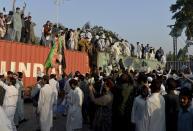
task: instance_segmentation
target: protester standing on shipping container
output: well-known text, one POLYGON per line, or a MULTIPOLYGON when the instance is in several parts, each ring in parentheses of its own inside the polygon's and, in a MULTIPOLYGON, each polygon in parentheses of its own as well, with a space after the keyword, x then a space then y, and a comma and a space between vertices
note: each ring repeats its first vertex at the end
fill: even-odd
POLYGON ((138 41, 137 44, 137 58, 141 59, 142 57, 142 48, 140 43, 138 41))
POLYGON ((14 0, 13 3, 13 15, 14 13, 13 18, 13 41, 15 41, 19 42, 21 38, 22 24, 22 22, 21 15, 24 14, 25 9, 26 7, 26 3, 24 3, 24 6, 22 11, 21 12, 19 7, 16 8, 16 12, 15 10, 15 6, 16 0, 14 0))
POLYGON ((45 76, 44 74, 42 82, 44 86, 40 89, 40 91, 38 103, 38 107, 37 112, 40 116, 40 127, 41 131, 50 131, 50 130, 53 126, 53 113, 54 97, 54 93, 52 89, 49 84, 49 78, 46 74, 45 76))

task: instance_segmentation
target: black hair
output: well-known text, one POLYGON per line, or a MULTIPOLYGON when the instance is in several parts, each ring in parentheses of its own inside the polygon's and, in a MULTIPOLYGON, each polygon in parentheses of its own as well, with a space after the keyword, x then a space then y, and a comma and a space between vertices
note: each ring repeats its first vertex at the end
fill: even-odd
POLYGON ((4 78, 4 75, 0 75, 0 79, 4 78))
POLYGON ((15 86, 16 82, 16 79, 12 77, 10 78, 9 79, 13 86, 15 86))
POLYGON ((65 73, 64 73, 62 74, 62 78, 64 78, 68 75, 65 73))
POLYGON ((192 94, 191 90, 187 88, 183 88, 180 92, 179 96, 181 97, 182 96, 187 96, 189 100, 190 98, 192 101, 192 94))
POLYGON ((8 75, 12 75, 14 73, 12 71, 8 71, 7 73, 8 75))
POLYGON ((84 76, 83 75, 79 75, 78 78, 82 81, 84 81, 84 76))
POLYGON ((90 77, 90 74, 88 73, 87 72, 85 76, 87 77, 90 77))
POLYGON ((42 78, 43 77, 37 77, 37 81, 40 81, 42 78))
POLYGON ((176 86, 177 88, 177 83, 176 82, 173 78, 169 78, 166 82, 166 86, 168 86, 168 89, 173 90, 175 90, 176 86))
POLYGON ((159 76, 158 74, 157 79, 158 80, 162 83, 163 81, 163 76, 161 75, 159 76))
POLYGON ((75 77, 78 77, 80 73, 81 72, 77 71, 75 73, 75 77))
POLYGON ((99 67, 99 70, 102 70, 102 67, 99 67))
POLYGON ((17 72, 18 74, 18 78, 21 78, 19 79, 23 78, 23 73, 21 72, 17 72))
POLYGON ((13 15, 13 11, 9 11, 9 15, 13 15))
POLYGON ((149 94, 148 88, 144 85, 141 87, 140 93, 143 98, 146 98, 149 94))
POLYGON ((144 74, 141 74, 140 72, 137 82, 138 80, 139 85, 141 82, 146 83, 148 81, 147 78, 148 77, 144 74))
POLYGON ((56 77, 56 75, 55 74, 51 74, 50 77, 50 79, 55 79, 56 77))
POLYGON ((44 74, 43 79, 46 83, 44 84, 49 84, 49 76, 45 75, 44 74))
POLYGON ((155 79, 154 79, 151 84, 150 88, 151 88, 152 93, 159 91, 160 91, 161 83, 159 80, 155 79))
POLYGON ((76 87, 78 85, 78 81, 74 79, 73 79, 69 81, 70 87, 71 85, 71 88, 73 83, 76 87))
POLYGON ((121 77, 121 82, 122 84, 127 83, 128 83, 129 79, 129 75, 127 74, 122 74, 121 77))

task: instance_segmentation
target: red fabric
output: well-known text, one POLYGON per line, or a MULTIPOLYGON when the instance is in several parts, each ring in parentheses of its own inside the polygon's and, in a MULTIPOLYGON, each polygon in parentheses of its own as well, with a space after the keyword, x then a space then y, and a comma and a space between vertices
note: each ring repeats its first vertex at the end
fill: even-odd
POLYGON ((109 86, 111 88, 115 87, 114 86, 114 84, 109 78, 107 81, 106 79, 107 86, 109 86))

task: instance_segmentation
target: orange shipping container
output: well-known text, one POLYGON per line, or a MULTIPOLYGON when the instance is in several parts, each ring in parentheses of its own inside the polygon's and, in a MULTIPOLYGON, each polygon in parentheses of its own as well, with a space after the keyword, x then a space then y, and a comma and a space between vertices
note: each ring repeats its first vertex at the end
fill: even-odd
MULTIPOLYGON (((24 44, 12 42, 4 41, 0 41, 0 72, 5 74, 10 70, 14 72, 23 72, 24 74, 23 83, 24 81, 24 87, 27 87, 35 84, 36 82, 36 75, 38 71, 44 71, 44 64, 49 53, 50 49, 49 47, 38 46, 29 44, 24 44)), ((79 71, 84 74, 89 71, 89 59, 87 53, 82 52, 65 50, 66 68, 65 72, 68 74, 72 72, 79 71)), ((53 67, 52 71, 53 73, 57 72, 53 67)), ((59 72, 61 73, 61 69, 59 72)))

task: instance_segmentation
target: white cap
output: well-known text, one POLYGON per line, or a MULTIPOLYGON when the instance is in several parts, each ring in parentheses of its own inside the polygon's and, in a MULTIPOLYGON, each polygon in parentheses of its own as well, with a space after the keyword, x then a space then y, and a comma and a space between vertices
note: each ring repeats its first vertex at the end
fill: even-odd
POLYGON ((163 70, 159 70, 161 71, 158 73, 163 74, 163 70))
POLYGON ((99 80, 102 80, 103 78, 103 76, 99 76, 99 80))
POLYGON ((37 74, 37 77, 43 77, 44 75, 44 73, 39 71, 37 74))
POLYGON ((78 81, 78 77, 73 78, 78 81))
POLYGON ((149 77, 147 78, 148 82, 152 82, 153 80, 153 78, 151 77, 149 77))

